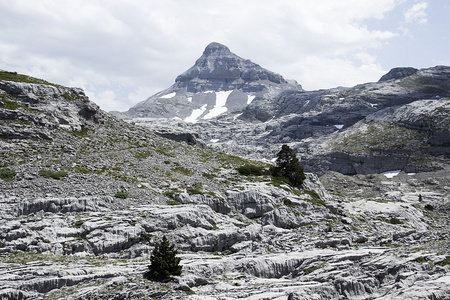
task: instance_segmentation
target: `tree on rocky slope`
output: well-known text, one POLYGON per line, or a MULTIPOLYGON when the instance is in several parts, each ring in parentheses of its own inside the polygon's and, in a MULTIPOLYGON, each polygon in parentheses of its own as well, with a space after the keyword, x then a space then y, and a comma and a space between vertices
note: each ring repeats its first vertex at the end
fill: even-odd
POLYGON ((154 249, 150 258, 151 263, 148 267, 149 269, 145 276, 146 277, 153 280, 162 281, 168 279, 172 275, 181 275, 182 266, 179 263, 181 259, 175 256, 178 252, 174 249, 174 245, 169 242, 165 235, 164 235, 160 243, 156 244, 154 249))
POLYGON ((301 187, 304 180, 306 178, 303 167, 300 164, 298 159, 292 149, 287 145, 285 143, 280 151, 277 155, 276 166, 271 169, 273 177, 281 177, 286 179, 292 186, 297 187, 301 187))

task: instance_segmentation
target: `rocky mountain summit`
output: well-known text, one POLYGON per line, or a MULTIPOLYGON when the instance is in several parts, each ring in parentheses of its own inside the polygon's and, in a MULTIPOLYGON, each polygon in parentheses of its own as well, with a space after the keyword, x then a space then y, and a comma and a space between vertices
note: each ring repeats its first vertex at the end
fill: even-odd
MULTIPOLYGON (((412 174, 400 173, 396 176, 371 174, 349 176, 330 171, 320 176, 308 173, 301 188, 295 188, 268 175, 242 175, 236 169, 247 164, 269 169, 267 164, 164 138, 147 128, 122 121, 100 109, 79 89, 65 87, 27 76, 1 70, 0 75, 0 218, 0 299, 338 299, 447 299, 450 293, 449 177, 444 171, 412 174), (177 245, 184 273, 168 282, 153 282, 144 278, 151 251, 164 234, 177 245)), ((425 105, 430 112, 442 112, 441 117, 426 121, 434 126, 446 126, 445 109, 433 99, 389 109, 391 117, 412 129, 425 105)), ((358 122, 384 122, 384 114, 380 114, 358 122)), ((229 134, 241 135, 236 126, 229 134)), ((245 121, 237 118, 235 125, 245 121)), ((260 121, 258 126, 270 126, 260 121)), ((175 134, 168 138, 182 137, 175 134)))
POLYGON ((302 90, 301 86, 293 81, 289 82, 280 75, 267 70, 252 62, 244 59, 231 52, 226 46, 215 42, 208 45, 201 56, 192 67, 177 77, 174 85, 163 91, 138 104, 125 113, 122 117, 163 118, 177 118, 192 123, 205 119, 210 119, 227 112, 232 113, 238 113, 256 98, 263 98, 269 94, 274 95, 281 89, 302 90))

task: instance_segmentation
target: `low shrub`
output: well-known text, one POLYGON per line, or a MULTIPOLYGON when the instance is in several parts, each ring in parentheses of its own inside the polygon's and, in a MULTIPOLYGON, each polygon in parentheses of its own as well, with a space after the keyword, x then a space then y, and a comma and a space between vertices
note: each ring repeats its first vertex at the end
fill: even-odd
POLYGON ((446 256, 446 258, 437 264, 440 266, 445 266, 450 265, 450 256, 446 256))
POLYGON ((16 175, 16 172, 14 170, 5 167, 0 169, 0 178, 7 182, 12 181, 16 175))
POLYGON ((241 166, 235 169, 239 172, 239 174, 247 176, 251 175, 260 176, 264 174, 264 167, 262 166, 258 166, 250 164, 246 164, 242 166, 241 166))
POLYGON ((193 171, 190 170, 184 167, 178 166, 180 167, 173 168, 172 171, 188 176, 192 176, 193 175, 193 171))
POLYGON ((65 171, 54 171, 43 169, 38 172, 39 176, 41 176, 45 178, 49 178, 59 180, 61 180, 66 177, 68 173, 65 171))
POLYGON ((129 193, 125 190, 121 190, 121 191, 116 192, 114 196, 116 198, 123 199, 127 199, 129 197, 129 193))
POLYGON ((175 200, 168 200, 166 201, 167 205, 181 205, 181 203, 175 200))
POLYGON ((432 205, 428 204, 424 206, 425 210, 432 211, 434 210, 434 207, 432 205))
POLYGON ((394 217, 391 218, 391 219, 387 221, 388 223, 396 225, 404 224, 404 222, 394 217))

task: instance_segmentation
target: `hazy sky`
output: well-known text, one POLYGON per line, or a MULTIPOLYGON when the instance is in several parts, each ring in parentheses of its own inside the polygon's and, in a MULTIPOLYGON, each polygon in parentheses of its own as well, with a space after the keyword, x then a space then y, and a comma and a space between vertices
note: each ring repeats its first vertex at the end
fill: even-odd
POLYGON ((0 69, 27 74, 67 86, 82 87, 91 99, 106 110, 124 110, 173 84, 176 77, 194 64, 209 43, 215 41, 226 45, 233 52, 289 79, 295 79, 307 90, 353 85, 377 80, 393 67, 404 66, 423 68, 438 65, 450 65, 450 1, 444 0, 211 0, 0 0, 0 69))

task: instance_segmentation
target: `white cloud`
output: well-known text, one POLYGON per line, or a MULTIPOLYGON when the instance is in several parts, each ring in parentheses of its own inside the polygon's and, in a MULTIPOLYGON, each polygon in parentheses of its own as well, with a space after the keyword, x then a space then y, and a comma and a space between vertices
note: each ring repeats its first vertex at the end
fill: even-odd
POLYGON ((304 89, 309 90, 314 90, 324 88, 331 88, 339 86, 343 86, 350 87, 360 83, 378 81, 379 78, 386 73, 381 66, 375 63, 370 63, 370 60, 362 64, 355 64, 347 60, 338 58, 325 58, 312 55, 304 58, 293 66, 292 66, 298 73, 302 79, 301 83, 304 89))
MULTIPOLYGON (((208 43, 215 41, 223 43, 239 56, 250 59, 264 67, 307 86, 306 82, 316 82, 314 88, 361 83, 364 78, 377 78, 380 71, 374 51, 382 47, 385 42, 397 36, 394 30, 366 27, 366 20, 381 20, 403 0, 380 0, 376 1, 344 0, 339 1, 331 0, 312 1, 306 0, 247 0, 206 1, 202 0, 181 1, 173 0, 109 0, 89 1, 49 0, 45 1, 19 0, 12 1, 0 0, 0 68, 10 68, 65 85, 78 85, 90 91, 91 98, 106 110, 115 110, 121 107, 127 108, 161 90, 169 87, 177 76, 193 65, 208 43), (338 78, 333 79, 330 74, 319 72, 326 69, 326 64, 331 64, 330 69, 340 69, 338 78), (344 83, 343 76, 348 76, 344 83)), ((417 6, 415 14, 410 13, 411 20, 420 16, 421 6, 417 6)))
POLYGON ((421 24, 427 23, 428 22, 426 10, 428 6, 428 2, 422 2, 414 4, 410 9, 406 11, 404 16, 406 22, 417 22, 421 24))

